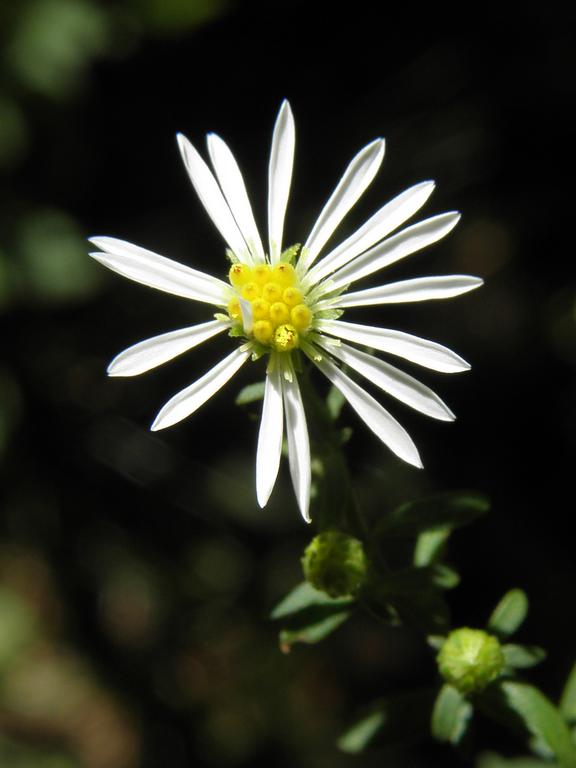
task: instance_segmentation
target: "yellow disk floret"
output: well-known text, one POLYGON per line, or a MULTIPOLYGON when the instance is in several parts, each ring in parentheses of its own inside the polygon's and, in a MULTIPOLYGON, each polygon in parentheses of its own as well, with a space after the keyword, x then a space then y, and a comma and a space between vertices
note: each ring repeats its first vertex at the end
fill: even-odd
POLYGON ((299 338, 298 333, 292 325, 284 324, 276 328, 274 335, 274 346, 279 351, 290 351, 296 348, 298 345, 299 338))
POLYGON ((293 307, 290 313, 290 319, 295 328, 300 332, 306 331, 310 326, 312 318, 312 313, 308 306, 304 304, 298 304, 297 306, 293 307))
POLYGON ((286 262, 281 262, 272 266, 265 264, 250 266, 243 264, 234 264, 229 271, 229 280, 236 292, 227 305, 229 317, 236 326, 240 325, 242 334, 263 346, 281 352, 289 352, 299 346, 301 338, 312 326, 313 314, 305 302, 305 297, 300 287, 294 267, 286 262), (241 309, 241 301, 250 303, 251 314, 251 327, 242 327, 247 318, 247 308, 241 309))

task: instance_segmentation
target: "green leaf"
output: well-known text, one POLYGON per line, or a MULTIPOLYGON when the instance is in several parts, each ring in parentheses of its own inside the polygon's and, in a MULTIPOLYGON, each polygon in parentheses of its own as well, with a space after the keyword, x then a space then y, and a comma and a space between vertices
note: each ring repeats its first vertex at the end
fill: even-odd
POLYGON ((411 741, 427 732, 434 695, 433 691, 417 691, 391 696, 374 703, 368 712, 343 733, 336 745, 343 751, 350 754, 358 754, 377 738, 379 742, 390 744, 406 741, 411 741))
POLYGON ((567 721, 571 723, 576 722, 576 662, 573 666, 562 691, 559 707, 561 712, 567 721))
POLYGON ((335 421, 338 417, 345 402, 345 397, 336 387, 332 386, 329 391, 326 400, 327 409, 331 418, 335 421))
POLYGON ((528 599, 525 593, 519 589, 513 589, 504 595, 492 613, 488 621, 487 630, 501 638, 506 638, 515 632, 525 620, 528 610, 528 599))
POLYGON ((272 611, 271 618, 275 620, 282 620, 286 626, 280 631, 280 643, 283 650, 287 652, 295 642, 316 643, 323 639, 348 619, 355 604, 354 600, 350 598, 333 599, 323 592, 316 590, 308 582, 303 582, 290 592, 272 611))
POLYGON ((235 400, 236 405, 246 405, 260 400, 264 398, 265 381, 260 381, 255 383, 245 386, 238 394, 235 400))
POLYGON ((384 514, 376 527, 375 533, 379 537, 414 535, 426 531, 442 528, 450 530, 466 525, 488 511, 489 503, 486 497, 480 494, 471 492, 452 492, 406 503, 384 514))
POLYGON ((438 528, 420 533, 415 545, 413 557, 413 562, 415 566, 424 566, 431 565, 439 561, 443 557, 450 532, 449 528, 438 528))
POLYGON ((321 618, 316 621, 308 621, 305 626, 285 629, 281 630, 279 636, 280 646, 283 652, 288 653, 291 649, 292 645, 298 642, 310 644, 318 643, 330 634, 348 619, 351 613, 351 610, 342 610, 338 613, 321 618))
POLYGON ((438 741, 458 744, 464 735, 473 712, 473 708, 469 701, 455 688, 450 685, 446 684, 441 688, 434 705, 431 724, 432 734, 438 741))
POLYGON ((519 726, 548 748, 555 756, 561 768, 576 768, 576 748, 573 743, 570 732, 559 711, 538 689, 524 682, 504 679, 495 683, 486 693, 479 698, 486 713, 511 725, 519 726))
POLYGON ((377 587, 379 593, 392 597, 397 595, 418 594, 436 589, 451 589, 459 584, 459 575, 451 568, 443 564, 423 567, 411 568, 383 575, 379 581, 377 587))
POLYGON ((516 668, 527 668, 535 666, 540 663, 546 658, 547 654, 545 650, 537 646, 527 646, 512 644, 507 644, 502 646, 502 651, 504 655, 506 666, 516 668))
POLYGON ((506 758, 494 753, 487 752, 480 755, 476 768, 553 768, 557 764, 531 757, 506 758))

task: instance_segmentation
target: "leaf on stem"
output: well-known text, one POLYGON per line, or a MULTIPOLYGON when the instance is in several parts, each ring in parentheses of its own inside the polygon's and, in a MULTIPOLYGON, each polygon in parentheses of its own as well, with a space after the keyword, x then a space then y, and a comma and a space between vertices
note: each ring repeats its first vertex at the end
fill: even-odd
POLYGON ((424 531, 428 531, 440 528, 451 530, 468 524, 487 512, 489 508, 489 503, 486 497, 480 494, 471 492, 453 492, 406 503, 385 513, 377 525, 375 533, 379 537, 416 535, 424 531))
POLYGON ((432 713, 431 728, 433 736, 439 741, 451 743, 455 745, 459 743, 466 731, 473 712, 473 706, 456 688, 446 683, 441 689, 436 699, 432 713))
POLYGON ((492 613, 488 621, 487 630, 500 638, 506 638, 512 634, 519 628, 526 618, 528 611, 528 599, 525 593, 519 589, 513 589, 506 593, 500 601, 492 613))

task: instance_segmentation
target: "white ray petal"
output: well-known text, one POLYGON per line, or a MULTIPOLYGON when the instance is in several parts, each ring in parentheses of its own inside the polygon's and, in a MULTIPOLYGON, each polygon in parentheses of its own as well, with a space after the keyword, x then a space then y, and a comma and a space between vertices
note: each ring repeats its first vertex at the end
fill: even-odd
POLYGON ((167 402, 160 411, 152 425, 150 430, 155 431, 166 428, 175 424, 189 416, 201 406, 221 388, 239 369, 246 361, 250 355, 250 351, 237 348, 194 383, 178 393, 167 402))
POLYGON ((299 386, 294 372, 290 382, 282 375, 282 384, 283 398, 286 420, 286 430, 291 478, 301 513, 306 522, 310 522, 309 508, 310 498, 311 474, 310 447, 306 419, 299 386))
POLYGON ((229 324, 225 322, 215 320, 193 326, 169 332, 147 339, 129 347, 117 355, 109 365, 107 371, 108 375, 118 377, 136 376, 154 368, 186 352, 228 328, 229 324))
POLYGON ((274 365, 267 374, 265 389, 261 422, 259 431, 256 466, 256 475, 257 497, 260 507, 265 507, 272 492, 278 473, 282 449, 283 423, 283 406, 281 376, 278 364, 274 365))
POLYGON ((294 120, 289 103, 285 100, 282 105, 275 124, 273 135, 269 166, 268 216, 269 236, 269 253, 271 262, 275 263, 279 260, 282 250, 283 233, 285 216, 290 190, 292 176, 295 146, 295 127, 294 120))
POLYGON ((208 151, 220 186, 240 231, 250 250, 254 261, 259 264, 265 261, 264 251, 242 175, 238 165, 230 149, 222 139, 215 134, 209 134, 207 138, 208 151))
POLYGON ((453 351, 433 341, 395 330, 334 320, 318 320, 315 325, 316 329, 336 337, 398 356, 417 364, 440 372, 449 373, 459 372, 470 369, 470 365, 453 351))
POLYGON ((416 446, 404 428, 370 395, 325 357, 320 360, 313 361, 322 372, 340 391, 347 401, 371 430, 399 457, 411 465, 422 468, 422 463, 416 446))
POLYGON ((406 190, 385 205, 339 246, 322 258, 306 277, 304 281, 304 288, 312 285, 344 265, 385 237, 402 224, 419 210, 429 198, 435 186, 434 181, 425 181, 406 190))
POLYGON ((362 254, 332 275, 331 282, 333 288, 340 288, 369 275, 406 257, 437 241, 447 235, 456 225, 461 215, 456 212, 450 212, 429 218, 409 227, 362 254))
POLYGON ((302 267, 309 268, 339 224, 373 180, 383 160, 385 144, 384 139, 377 139, 365 147, 356 155, 347 168, 333 193, 325 205, 303 248, 302 267))
POLYGON ((90 256, 114 271, 139 283, 182 297, 221 306, 226 305, 230 292, 230 286, 215 277, 191 268, 128 242, 109 237, 94 237, 89 240, 104 253, 91 253, 90 256))
POLYGON ((251 263, 250 253, 219 186, 208 166, 194 147, 184 135, 179 133, 177 136, 178 144, 185 166, 191 181, 198 196, 210 217, 229 247, 241 261, 251 263))
POLYGON ((451 298, 470 291, 483 285, 483 280, 477 277, 461 275, 450 275, 448 276, 431 276, 400 281, 356 292, 346 293, 334 298, 318 303, 315 307, 315 312, 328 308, 345 308, 386 304, 416 302, 451 298))
POLYGON ((433 418, 444 421, 451 421, 455 419, 454 415, 445 403, 429 388, 411 376, 374 356, 358 350, 343 343, 339 345, 327 345, 318 341, 319 346, 323 347, 328 353, 337 358, 384 391, 410 407, 433 418))

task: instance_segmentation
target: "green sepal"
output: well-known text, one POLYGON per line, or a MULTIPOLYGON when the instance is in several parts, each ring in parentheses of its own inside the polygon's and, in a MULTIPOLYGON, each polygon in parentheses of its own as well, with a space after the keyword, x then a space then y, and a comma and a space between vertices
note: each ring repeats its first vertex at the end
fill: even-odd
POLYGON ((519 589, 513 589, 506 593, 497 605, 489 618, 487 626, 487 631, 492 633, 501 638, 506 638, 513 634, 521 625, 527 616, 529 604, 525 592, 519 589))
POLYGON ((369 710, 344 732, 337 741, 338 748, 349 754, 359 754, 375 740, 384 744, 395 744, 415 741, 427 733, 431 709, 434 699, 434 691, 425 690, 392 695, 374 703, 369 710))
POLYGON ((431 721, 431 731, 435 739, 442 742, 448 742, 455 745, 459 743, 465 734, 473 713, 472 704, 455 688, 448 684, 443 684, 434 704, 431 721))
POLYGON ((545 660, 547 654, 544 649, 537 646, 527 646, 512 644, 507 644, 502 646, 502 651, 504 655, 505 665, 513 669, 528 668, 535 666, 545 660))
POLYGON ((349 618, 356 602, 349 598, 332 599, 325 593, 315 589, 308 582, 303 582, 295 588, 275 606, 271 614, 272 620, 281 620, 284 626, 280 633, 280 644, 283 651, 289 651, 292 645, 297 642, 312 643, 318 642, 326 637, 349 618))
POLYGON ((228 333, 229 337, 235 338, 244 337, 245 335, 244 330, 242 325, 236 324, 231 326, 228 333))
POLYGON ((375 535, 379 537, 402 536, 415 535, 425 531, 440 529, 452 530, 470 523, 488 511, 490 505, 486 497, 480 494, 471 492, 451 492, 406 503, 394 509, 384 513, 375 529, 375 535))
POLYGON ((280 262, 288 263, 292 263, 296 257, 301 247, 301 244, 297 243, 291 246, 290 246, 283 251, 280 257, 280 262))
POLYGON ((576 748, 573 743, 570 731, 558 709, 536 688, 524 682, 501 678, 475 699, 487 715, 505 724, 536 740, 538 751, 548 751, 556 757, 560 768, 576 768, 576 748))
POLYGON ((576 662, 572 668, 568 676, 561 695, 559 707, 562 714, 569 723, 576 723, 576 662))
POLYGON ((260 400, 264 398, 265 383, 264 381, 260 381, 248 385, 242 388, 236 397, 235 401, 236 405, 246 405, 260 400))

